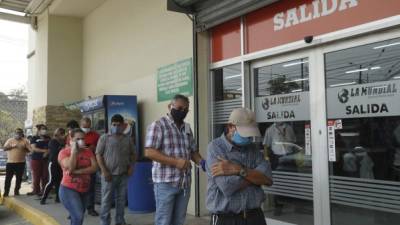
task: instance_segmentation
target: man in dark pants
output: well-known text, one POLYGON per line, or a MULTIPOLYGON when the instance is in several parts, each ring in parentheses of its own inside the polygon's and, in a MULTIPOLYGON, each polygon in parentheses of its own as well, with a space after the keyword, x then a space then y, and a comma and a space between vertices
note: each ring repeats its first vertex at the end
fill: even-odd
POLYGON ((14 191, 14 195, 19 195, 19 190, 21 186, 22 178, 25 167, 25 158, 26 154, 30 151, 30 145, 28 139, 24 138, 23 129, 17 128, 14 133, 14 137, 7 140, 4 146, 4 150, 7 151, 7 155, 6 174, 4 192, 4 197, 8 197, 11 184, 12 177, 16 174, 16 183, 14 191))
POLYGON ((208 146, 207 167, 208 182, 206 206, 212 214, 211 225, 266 225, 265 218, 261 206, 265 199, 265 195, 261 185, 272 185, 272 176, 269 163, 265 160, 262 152, 252 142, 252 138, 261 136, 255 121, 255 113, 245 108, 234 109, 231 114, 226 128, 226 132, 220 137, 212 141, 208 146))
MULTIPOLYGON (((100 137, 100 136, 97 132, 92 130, 91 127, 92 126, 90 118, 86 117, 85 117, 81 119, 80 124, 81 130, 83 130, 85 134, 85 143, 88 148, 92 150, 95 155, 97 143, 100 137)), ((87 206, 88 214, 92 216, 99 216, 98 212, 95 211, 95 187, 96 183, 97 173, 93 173, 91 176, 91 181, 87 201, 88 199, 87 206)))

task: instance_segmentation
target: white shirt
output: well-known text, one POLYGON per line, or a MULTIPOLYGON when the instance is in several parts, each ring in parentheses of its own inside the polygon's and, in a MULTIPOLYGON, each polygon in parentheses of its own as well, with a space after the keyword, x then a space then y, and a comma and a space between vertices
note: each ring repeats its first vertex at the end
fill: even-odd
POLYGON ((271 149, 275 155, 287 155, 287 154, 292 152, 293 145, 289 145, 296 142, 296 137, 294 132, 291 126, 285 123, 282 124, 278 126, 275 122, 266 130, 263 142, 263 146, 264 145, 271 149))

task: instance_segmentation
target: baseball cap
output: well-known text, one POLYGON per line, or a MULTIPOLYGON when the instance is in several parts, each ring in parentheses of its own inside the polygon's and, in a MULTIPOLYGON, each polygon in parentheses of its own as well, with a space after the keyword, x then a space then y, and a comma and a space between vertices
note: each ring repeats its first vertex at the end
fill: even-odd
POLYGON ((246 108, 237 108, 232 111, 229 118, 228 123, 235 125, 238 132, 242 137, 260 137, 261 135, 256 122, 255 117, 255 113, 252 111, 246 108))

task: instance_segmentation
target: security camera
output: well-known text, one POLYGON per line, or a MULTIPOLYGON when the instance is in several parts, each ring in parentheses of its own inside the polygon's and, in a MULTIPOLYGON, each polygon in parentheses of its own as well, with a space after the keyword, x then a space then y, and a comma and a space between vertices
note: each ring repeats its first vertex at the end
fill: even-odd
POLYGON ((305 43, 310 44, 313 40, 313 36, 308 36, 304 37, 304 39, 305 43))

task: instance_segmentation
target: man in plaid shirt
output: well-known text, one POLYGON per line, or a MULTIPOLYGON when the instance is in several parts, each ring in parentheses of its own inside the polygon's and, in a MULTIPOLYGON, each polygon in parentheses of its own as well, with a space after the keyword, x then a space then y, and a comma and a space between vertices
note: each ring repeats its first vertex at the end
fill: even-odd
POLYGON ((183 225, 186 215, 187 207, 190 195, 191 175, 191 160, 202 167, 205 171, 205 161, 199 153, 195 144, 192 131, 189 124, 184 122, 184 120, 189 110, 189 100, 186 96, 180 95, 176 95, 168 106, 170 112, 165 116, 154 122, 148 127, 147 132, 145 146, 145 156, 153 161, 152 175, 156 202, 156 206, 155 225, 183 225))

